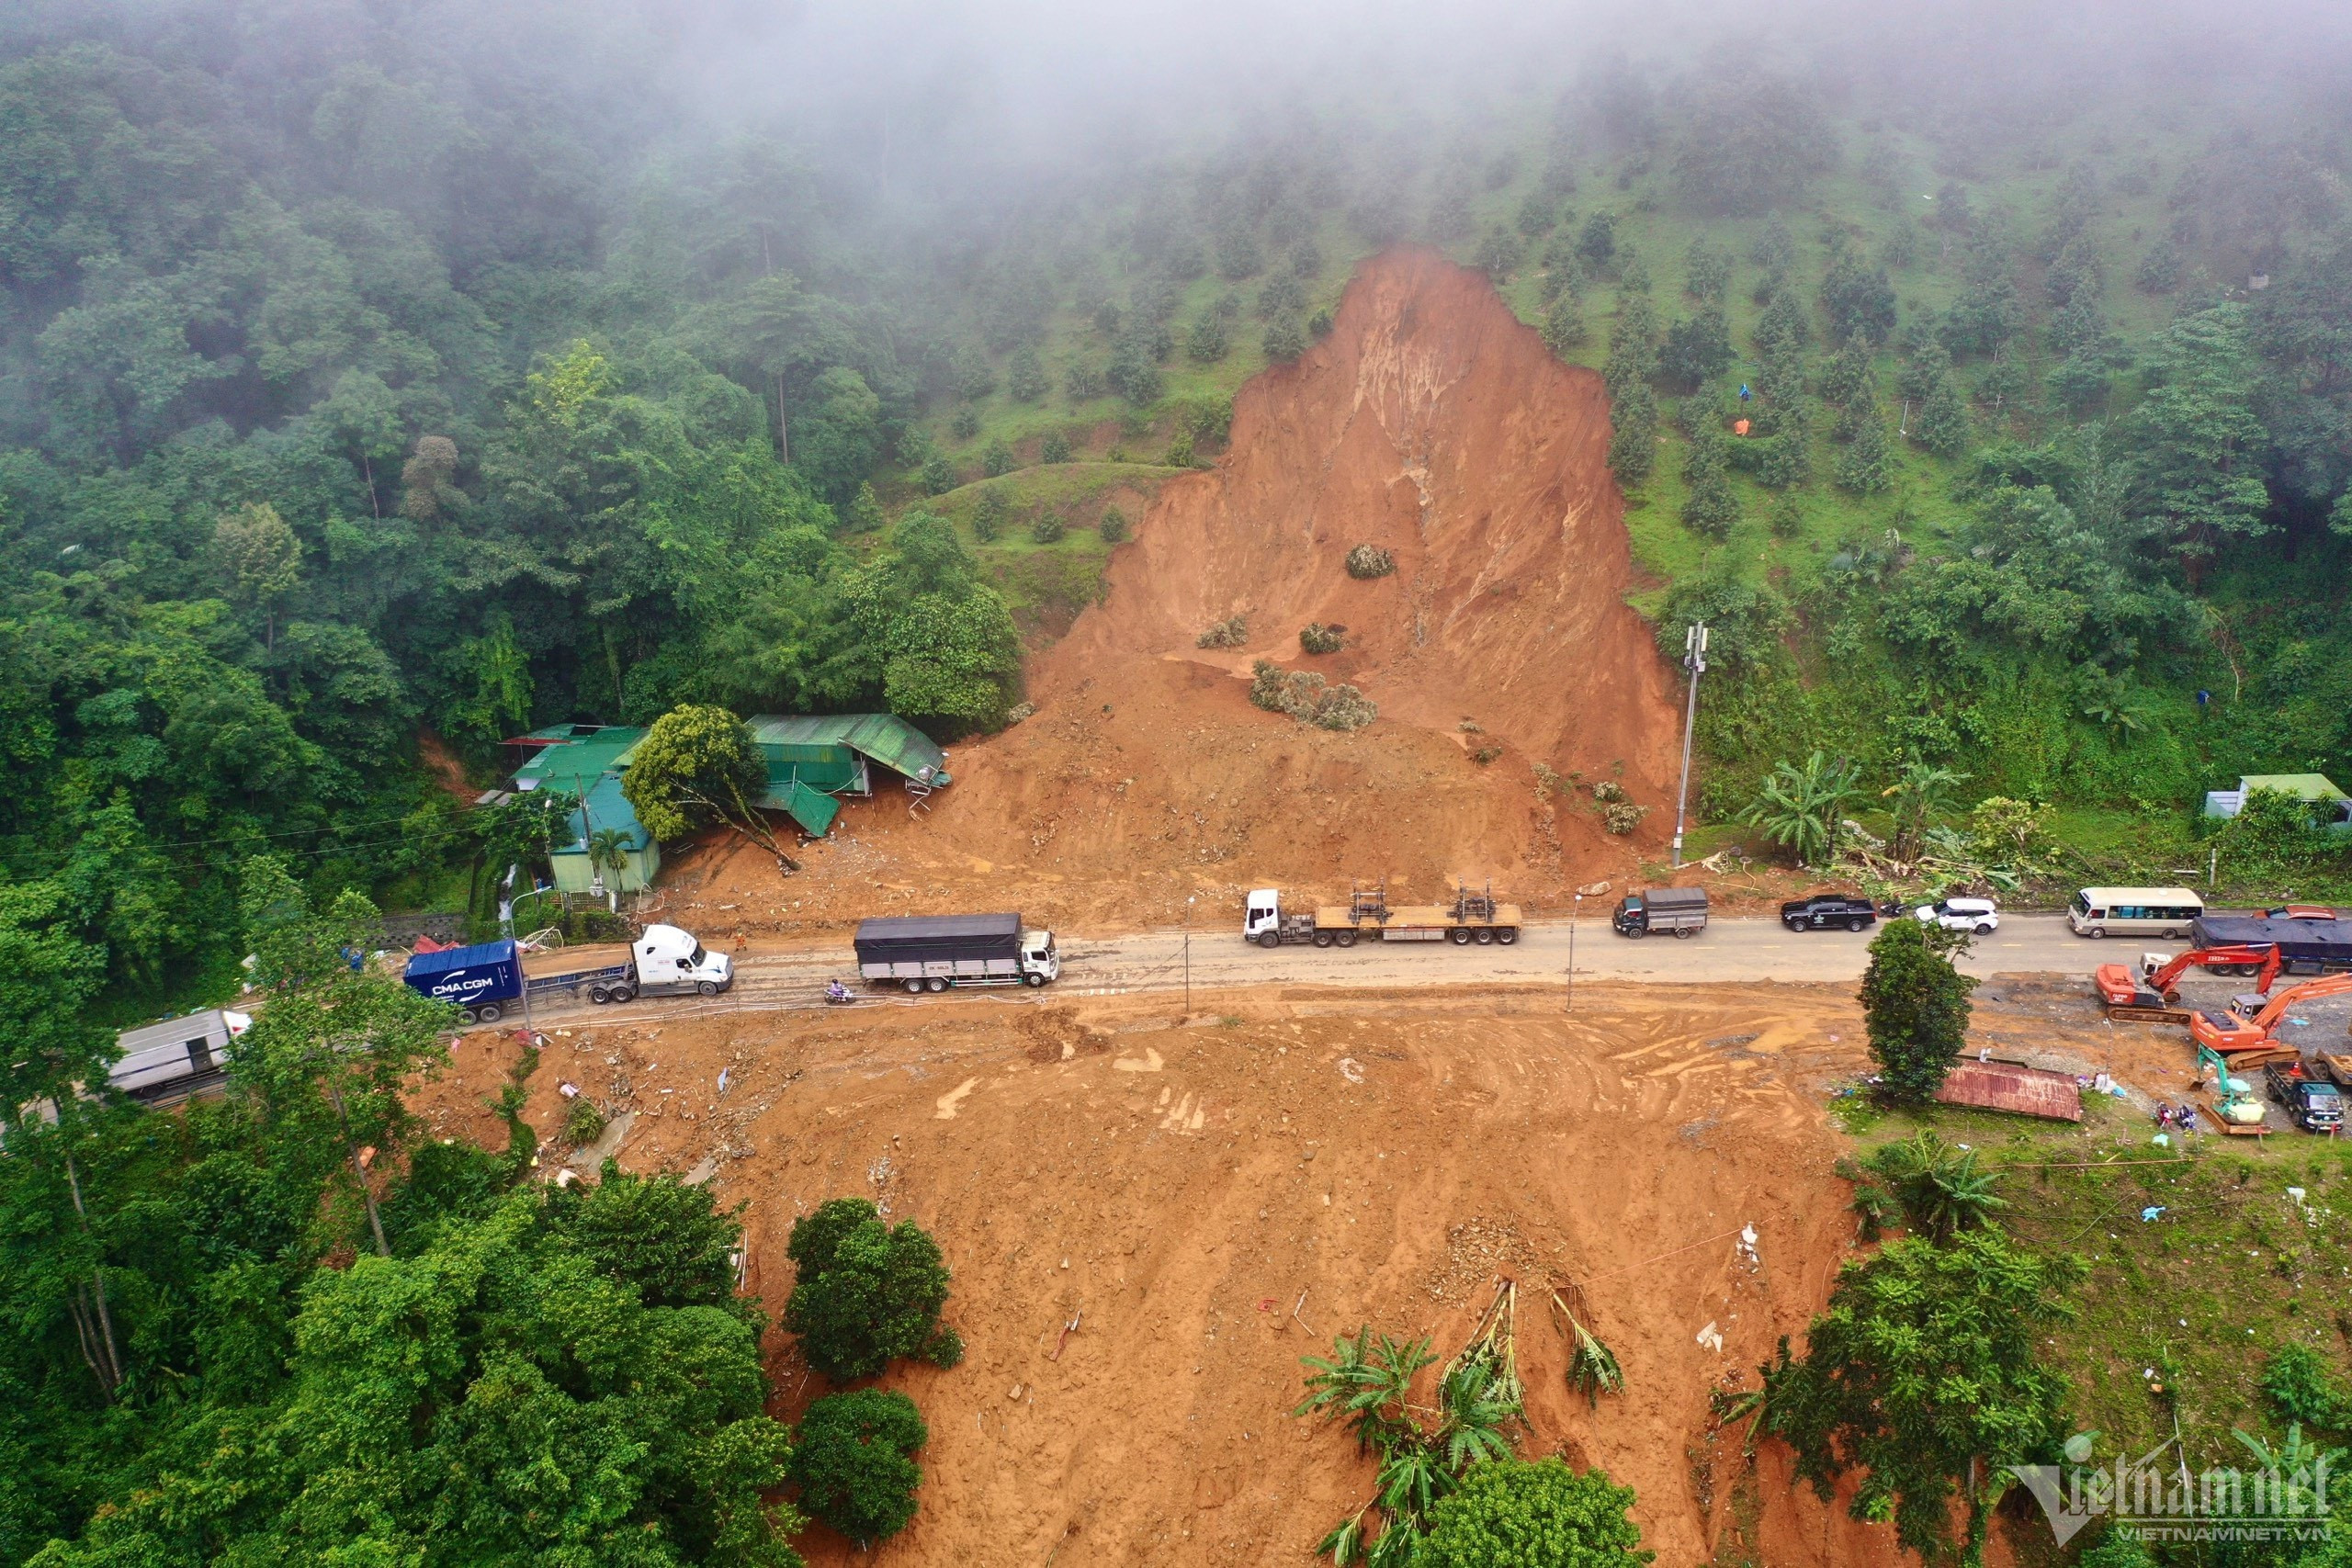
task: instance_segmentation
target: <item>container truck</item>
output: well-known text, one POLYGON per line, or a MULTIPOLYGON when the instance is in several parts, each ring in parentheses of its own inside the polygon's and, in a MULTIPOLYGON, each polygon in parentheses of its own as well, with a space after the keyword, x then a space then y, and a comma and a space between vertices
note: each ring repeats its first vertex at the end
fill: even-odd
POLYGON ((1246 941, 1270 950, 1287 943, 1350 947, 1359 940, 1391 942, 1449 941, 1458 945, 1516 942, 1523 920, 1519 906, 1495 901, 1490 888, 1476 893, 1458 884, 1455 899, 1449 905, 1388 907, 1384 883, 1369 890, 1352 886, 1349 905, 1317 906, 1309 912, 1284 912, 1277 889, 1258 889, 1248 894, 1243 934, 1246 941))
POLYGON ((1017 911, 973 915, 871 918, 861 921, 853 942, 862 977, 876 985, 899 985, 910 993, 995 986, 1041 987, 1058 976, 1059 960, 1052 931, 1025 929, 1017 911))
POLYGON ((734 976, 728 956, 708 952, 691 933, 671 925, 650 925, 635 942, 528 953, 510 939, 412 956, 402 974, 406 985, 424 995, 454 1003, 465 1023, 496 1023, 528 995, 534 998, 560 991, 600 1004, 626 1002, 640 995, 691 994, 716 996, 730 988, 734 976))

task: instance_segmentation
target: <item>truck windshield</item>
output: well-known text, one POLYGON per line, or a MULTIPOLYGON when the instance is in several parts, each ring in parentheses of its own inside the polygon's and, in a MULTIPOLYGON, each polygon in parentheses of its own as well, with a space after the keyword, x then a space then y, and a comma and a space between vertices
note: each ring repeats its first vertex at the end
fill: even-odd
POLYGON ((707 956, 705 949, 701 943, 697 942, 688 962, 691 967, 699 968, 703 966, 707 956))

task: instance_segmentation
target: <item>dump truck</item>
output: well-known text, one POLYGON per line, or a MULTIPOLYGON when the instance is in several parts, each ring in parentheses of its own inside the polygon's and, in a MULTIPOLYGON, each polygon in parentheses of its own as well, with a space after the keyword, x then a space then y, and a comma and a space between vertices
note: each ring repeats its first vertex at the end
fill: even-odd
POLYGON ((2310 1074, 2300 1062, 2273 1064, 2265 1069, 2265 1082, 2270 1098, 2285 1108, 2291 1122, 2307 1132, 2332 1134, 2343 1127, 2343 1100, 2335 1083, 2310 1074))
MULTIPOLYGON (((2210 912, 2191 922, 2192 944, 2199 949, 2224 946, 2277 949, 2285 975, 2301 976, 2352 971, 2352 921, 2335 917, 2333 910, 2318 910, 2309 914, 2210 912)), ((2252 975, 2252 967, 2240 966, 2239 973, 2252 975)))
POLYGON ((1457 945, 1516 942, 1523 922, 1519 906, 1495 900, 1490 886, 1474 892, 1460 883, 1450 905, 1389 906, 1385 882, 1368 889, 1352 885, 1348 905, 1316 906, 1311 912, 1284 910, 1278 889, 1257 889, 1247 895, 1243 940, 1270 950, 1284 944, 1310 943, 1317 947, 1351 947, 1359 940, 1390 942, 1451 942, 1457 945))
POLYGON ((1041 987, 1058 976, 1059 958, 1052 931, 1025 928, 1018 912, 971 915, 869 918, 860 922, 853 942, 862 976, 873 984, 900 986, 909 993, 996 986, 1041 987))
POLYGON ((1621 934, 1636 940, 1651 933, 1670 932, 1679 940, 1696 936, 1708 923, 1708 900, 1703 887, 1665 887, 1629 894, 1618 902, 1611 915, 1611 926, 1621 934))
POLYGON ((693 994, 713 997, 732 987, 732 963, 725 954, 709 953, 691 933, 673 926, 656 924, 633 942, 527 953, 513 939, 413 955, 403 969, 403 980, 413 990, 456 1005, 465 1024, 497 1023, 526 998, 560 992, 598 1004, 625 1003, 640 995, 693 994))

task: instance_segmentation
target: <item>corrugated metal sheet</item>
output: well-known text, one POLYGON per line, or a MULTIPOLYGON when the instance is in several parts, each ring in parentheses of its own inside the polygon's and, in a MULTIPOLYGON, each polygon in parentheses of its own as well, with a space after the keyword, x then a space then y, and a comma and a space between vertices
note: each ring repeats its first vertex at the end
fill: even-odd
POLYGON ((788 813, 810 837, 823 838, 841 810, 838 801, 795 779, 786 779, 779 785, 772 781, 771 787, 754 803, 761 808, 788 813))
POLYGON ((517 789, 554 787, 577 795, 585 793, 603 775, 620 764, 622 757, 644 737, 646 729, 637 727, 604 727, 583 739, 548 744, 513 774, 517 789))
POLYGON ((2069 1122, 2082 1121, 2081 1093, 2073 1076, 2005 1062, 1963 1060, 1953 1066, 1935 1097, 1939 1102, 2069 1122))
POLYGON ((909 777, 920 777, 926 768, 932 771, 933 784, 948 784, 945 752, 925 734, 895 715, 881 714, 828 716, 757 716, 749 721, 755 741, 764 748, 845 746, 909 777))

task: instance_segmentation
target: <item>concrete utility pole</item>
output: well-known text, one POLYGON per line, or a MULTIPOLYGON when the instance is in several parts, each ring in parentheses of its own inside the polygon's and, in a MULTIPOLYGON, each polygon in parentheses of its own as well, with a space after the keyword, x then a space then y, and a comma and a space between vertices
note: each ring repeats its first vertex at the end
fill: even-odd
POLYGON ((1197 896, 1188 896, 1185 906, 1183 933, 1183 967, 1184 1013, 1188 1021, 1191 1015, 1190 1001, 1189 952, 1190 919, 1197 896))
POLYGON ((1710 631, 1702 622, 1690 626, 1686 632, 1686 652, 1683 664, 1689 677, 1685 730, 1676 824, 1672 843, 1672 867, 1678 870, 1681 865, 1698 679, 1707 669, 1705 659, 1710 631))

